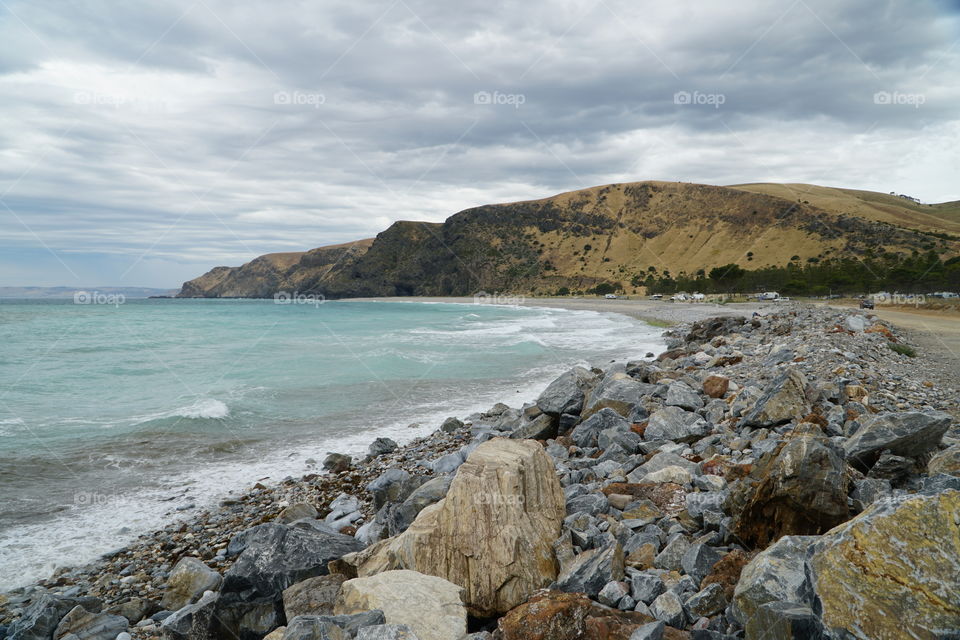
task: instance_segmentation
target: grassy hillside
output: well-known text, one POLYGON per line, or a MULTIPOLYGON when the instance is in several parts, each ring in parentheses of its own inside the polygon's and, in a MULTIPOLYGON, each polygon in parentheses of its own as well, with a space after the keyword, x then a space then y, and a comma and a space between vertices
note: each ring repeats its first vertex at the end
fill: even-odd
POLYGON ((545 199, 475 207, 455 214, 442 224, 399 221, 370 241, 317 249, 283 259, 265 255, 237 269, 218 268, 184 285, 182 296, 246 295, 264 298, 279 290, 311 291, 334 297, 412 295, 465 295, 479 290, 546 294, 562 287, 585 289, 605 281, 626 286, 652 275, 673 277, 732 263, 751 269, 888 252, 906 255, 931 251, 948 256, 957 255, 960 245, 951 233, 955 225, 960 238, 960 224, 930 214, 914 212, 903 203, 867 198, 858 192, 803 185, 742 185, 732 188, 705 185, 651 181, 600 186, 561 194, 545 199))

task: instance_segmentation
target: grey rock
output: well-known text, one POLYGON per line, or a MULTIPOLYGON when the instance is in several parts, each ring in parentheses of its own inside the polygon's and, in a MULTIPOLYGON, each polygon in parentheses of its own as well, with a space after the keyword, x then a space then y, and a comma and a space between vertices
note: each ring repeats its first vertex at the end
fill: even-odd
POLYGON ((374 610, 366 611, 353 614, 327 615, 315 616, 319 621, 331 623, 342 629, 351 637, 356 636, 361 629, 372 626, 385 625, 386 621, 383 611, 376 609, 374 610))
POLYGON ((362 628, 356 636, 356 640, 420 640, 409 626, 401 624, 386 624, 366 627, 362 628))
POLYGON ((452 433, 464 427, 464 423, 455 417, 449 417, 441 424, 441 430, 446 433, 452 433))
POLYGON ((586 512, 592 515, 597 515, 608 512, 609 504, 607 497, 601 493, 591 493, 578 496, 567 501, 567 513, 570 514, 586 512))
POLYGON ((423 476, 415 476, 402 469, 392 468, 385 471, 366 486, 366 490, 372 495, 374 508, 379 510, 386 502, 397 502, 405 500, 413 491, 428 479, 423 476))
POLYGON ((624 576, 624 559, 621 544, 612 542, 601 548, 588 550, 576 556, 558 577, 554 587, 562 591, 585 593, 594 599, 608 582, 622 580, 624 576))
POLYGON ((368 451, 368 455, 372 457, 376 457, 394 452, 399 448, 399 445, 392 439, 384 437, 377 437, 369 446, 368 451))
POLYGON ((188 605, 173 613, 164 619, 161 625, 161 631, 166 640, 207 640, 215 626, 215 619, 214 612, 219 595, 214 592, 206 592, 196 603, 188 605))
POLYGON ((680 381, 676 381, 668 387, 665 403, 668 406, 678 407, 690 411, 695 411, 703 408, 704 404, 699 394, 686 384, 680 381))
POLYGON ((679 628, 683 628, 686 618, 682 603, 678 595, 672 591, 667 591, 656 598, 650 606, 650 611, 654 618, 663 622, 668 626, 679 628))
POLYGON ((681 566, 684 572, 689 576, 693 577, 698 585, 710 572, 714 565, 721 559, 721 555, 714 549, 707 545, 698 543, 690 546, 681 559, 681 566))
POLYGON ((760 606, 756 613, 745 625, 745 636, 747 640, 766 638, 774 638, 786 640, 821 640, 825 638, 820 620, 809 606, 791 602, 769 602, 760 606))
POLYGON ((616 373, 612 375, 608 374, 590 393, 584 405, 582 416, 587 418, 605 408, 609 408, 630 421, 639 421, 644 419, 647 415, 642 403, 643 395, 650 395, 655 389, 654 385, 648 385, 637 381, 623 373, 616 373))
POLYGON ((773 380, 743 419, 741 425, 751 427, 768 427, 773 426, 794 420, 799 420, 809 414, 811 408, 806 396, 806 379, 800 371, 794 368, 789 368, 773 380))
POLYGON ((338 574, 318 576, 296 583, 282 592, 282 597, 285 616, 289 621, 298 616, 304 616, 329 615, 333 614, 334 603, 341 585, 348 577, 338 574))
POLYGON ((694 475, 700 475, 699 467, 696 463, 669 452, 662 452, 654 455, 647 462, 633 470, 627 477, 628 481, 633 483, 642 482, 645 475, 652 472, 661 470, 670 466, 677 466, 682 468, 694 475))
POLYGON ((723 611, 726 607, 728 603, 722 586, 718 583, 712 583, 686 600, 685 607, 688 613, 693 617, 711 617, 723 611))
POLYGON ((666 591, 666 587, 661 577, 655 574, 647 572, 637 572, 630 575, 631 591, 632 597, 639 602, 647 604, 652 603, 654 599, 666 591))
POLYGON ((872 478, 889 480, 892 484, 899 484, 900 481, 908 477, 913 472, 916 465, 914 459, 894 455, 886 452, 881 454, 877 461, 871 468, 867 476, 872 478))
POLYGON ((515 439, 525 439, 544 440, 555 438, 558 432, 558 422, 555 416, 546 413, 542 413, 530 421, 522 424, 512 431, 509 437, 515 439))
POLYGON ((591 416, 573 429, 570 436, 578 447, 584 448, 597 446, 598 438, 601 432, 610 429, 621 430, 625 431, 630 429, 631 423, 622 416, 612 409, 604 408, 591 416))
POLYGON ((77 640, 114 640, 119 633, 126 631, 130 622, 122 616, 103 613, 92 613, 78 605, 65 615, 59 623, 54 633, 54 640, 61 640, 68 635, 77 640))
POLYGON ((339 473, 348 470, 352 464, 352 457, 345 454, 335 453, 331 453, 324 459, 323 468, 333 473, 339 473))
POLYGON ((734 619, 744 624, 755 614, 761 605, 775 601, 784 601, 808 604, 813 596, 806 569, 806 557, 809 547, 818 540, 820 536, 784 536, 759 554, 745 567, 735 588, 731 612, 734 619))
POLYGON ((440 474, 451 473, 455 471, 463 464, 464 460, 463 454, 458 451, 444 455, 437 459, 429 463, 429 467, 436 473, 440 474))
POLYGON ((563 374, 551 383, 540 395, 536 401, 536 406, 545 413, 556 417, 562 414, 579 414, 582 409, 585 397, 585 392, 597 381, 597 375, 582 367, 576 367, 563 374))
POLYGON ((690 548, 690 543, 686 537, 681 534, 677 534, 670 540, 659 554, 654 558, 654 567, 667 570, 678 571, 682 568, 682 561, 683 557, 690 548))
POLYGON ((598 601, 606 606, 617 607, 621 600, 631 592, 626 583, 622 581, 610 581, 601 590, 598 595, 598 601))
POLYGON ((79 598, 55 596, 44 592, 26 608, 21 617, 13 622, 7 630, 7 640, 51 640, 58 624, 63 617, 76 606, 81 606, 90 611, 99 611, 101 607, 100 600, 91 597, 79 598))
POLYGON ((884 449, 895 455, 914 458, 935 449, 952 422, 950 414, 941 411, 921 412, 911 412, 878 414, 864 421, 859 430, 845 443, 844 448, 849 461, 862 470, 869 469, 884 449))
POLYGON ((361 502, 355 497, 346 493, 342 493, 329 504, 330 513, 325 517, 324 522, 331 525, 336 521, 341 519, 345 516, 357 512, 362 506, 361 502))
POLYGON ((864 331, 867 325, 867 321, 863 316, 857 315, 849 315, 844 320, 844 328, 855 333, 859 333, 864 331))
POLYGON ((304 528, 288 527, 268 522, 235 535, 228 546, 228 553, 239 551, 239 556, 225 575, 220 596, 216 605, 216 616, 226 634, 232 634, 243 640, 264 634, 279 625, 282 620, 282 591, 303 580, 328 573, 327 563, 349 553, 361 550, 364 544, 352 537, 304 528))
POLYGON ((199 559, 187 556, 180 559, 174 567, 167 581, 165 590, 161 605, 166 610, 177 610, 197 600, 205 591, 216 591, 222 582, 222 578, 219 573, 208 567, 199 559))
POLYGON ((858 512, 866 509, 877 500, 891 495, 892 490, 890 480, 871 478, 865 478, 855 482, 853 490, 850 495, 854 507, 858 512))
POLYGON ((640 435, 629 429, 629 423, 624 422, 624 424, 601 431, 598 436, 597 443, 600 448, 605 450, 614 445, 619 447, 629 454, 634 454, 638 452, 642 439, 640 435))
POLYGON ((662 620, 656 622, 648 623, 641 626, 634 630, 628 640, 662 640, 664 636, 665 624, 662 620))
POLYGON ((644 440, 668 440, 676 442, 693 442, 703 437, 709 433, 709 425, 698 415, 675 406, 667 406, 653 413, 650 417, 647 428, 644 433, 644 440))
MULTIPOLYGON (((277 517, 276 521, 282 524, 289 524, 302 519, 315 519, 318 515, 317 509, 312 505, 305 503, 294 503, 284 508, 277 517)), ((167 607, 173 609, 181 607, 167 607)))
POLYGON ((349 640, 349 635, 342 629, 328 620, 324 620, 319 616, 298 616, 288 622, 281 640, 349 640))
POLYGON ((445 497, 454 476, 441 476, 427 481, 412 492, 402 503, 387 505, 378 512, 376 521, 385 525, 389 536, 395 536, 406 530, 413 522, 418 514, 426 507, 439 501, 445 497))

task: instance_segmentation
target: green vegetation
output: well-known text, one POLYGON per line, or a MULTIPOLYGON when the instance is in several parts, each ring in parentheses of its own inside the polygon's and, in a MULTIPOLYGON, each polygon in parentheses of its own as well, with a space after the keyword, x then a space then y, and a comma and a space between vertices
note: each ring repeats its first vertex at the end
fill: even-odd
POLYGON ((911 347, 907 345, 892 342, 888 342, 889 348, 898 354, 905 355, 912 358, 916 356, 916 351, 911 347))
POLYGON ((858 294, 885 290, 906 293, 922 293, 938 290, 960 290, 960 256, 944 260, 935 252, 915 252, 908 256, 883 252, 873 256, 870 252, 862 258, 829 258, 803 264, 792 262, 784 266, 745 270, 734 263, 710 269, 708 277, 704 277, 702 270, 692 277, 682 273, 675 277, 666 272, 659 277, 653 273, 636 275, 630 280, 633 286, 646 286, 649 293, 671 294, 680 291, 698 291, 706 293, 776 291, 788 296, 842 294, 858 294))

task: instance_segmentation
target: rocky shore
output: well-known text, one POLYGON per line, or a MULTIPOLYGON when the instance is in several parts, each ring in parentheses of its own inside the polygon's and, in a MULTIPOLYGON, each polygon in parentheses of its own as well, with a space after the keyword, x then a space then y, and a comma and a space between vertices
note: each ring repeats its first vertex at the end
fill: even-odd
POLYGON ((322 463, 326 471, 254 488, 187 522, 173 524, 84 567, 59 569, 46 581, 0 596, 0 640, 169 640, 478 639, 829 639, 960 638, 960 404, 956 376, 912 348, 905 333, 863 312, 794 305, 753 317, 728 315, 675 326, 667 332, 668 350, 657 357, 613 364, 604 370, 574 368, 521 408, 498 405, 481 414, 449 418, 432 435, 402 446, 380 437, 361 461, 333 453, 322 463))

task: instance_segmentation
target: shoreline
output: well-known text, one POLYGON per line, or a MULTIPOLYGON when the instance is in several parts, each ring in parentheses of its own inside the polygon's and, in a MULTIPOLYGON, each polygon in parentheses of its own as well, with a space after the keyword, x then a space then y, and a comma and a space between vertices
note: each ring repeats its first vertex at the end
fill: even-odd
MULTIPOLYGON (((87 492, 87 504, 123 504, 144 499, 168 510, 164 515, 154 518, 149 528, 124 522, 115 523, 112 519, 105 520, 118 528, 118 544, 110 548, 99 546, 95 549, 97 555, 89 555, 90 562, 95 562, 101 552, 108 554, 120 546, 137 545, 142 538, 156 533, 155 527, 188 524, 205 517, 207 512, 218 511, 221 498, 231 500, 250 491, 251 486, 261 483, 273 490, 281 485, 285 476, 311 474, 321 469, 316 459, 321 460, 328 449, 361 457, 372 439, 382 436, 394 438, 401 443, 418 443, 429 438, 445 417, 465 411, 479 411, 496 402, 515 403, 518 398, 529 399, 545 387, 560 372, 559 368, 556 374, 531 369, 522 376, 505 377, 503 371, 490 381, 501 389, 497 393, 489 391, 474 399, 466 388, 462 389, 463 397, 458 401, 451 400, 448 414, 437 408, 426 408, 405 420, 395 419, 392 423, 380 422, 367 434, 353 434, 344 441, 321 433, 301 446, 282 449, 280 453, 270 450, 270 459, 289 460, 289 468, 284 472, 246 473, 247 480, 241 482, 232 477, 229 485, 212 498, 197 494, 195 484, 179 485, 166 491, 163 497, 106 493, 101 494, 95 490, 87 492), (121 525, 129 524, 133 531, 122 532, 121 525)), ((243 465, 240 461, 209 460, 203 463, 234 470, 243 465)), ((54 571, 79 569, 88 563, 56 564, 54 571)), ((14 587, 4 585, 0 592, 31 586, 36 580, 31 578, 14 587)), ((650 330, 651 341, 660 342, 660 330, 654 326, 650 330)), ((595 354, 587 359, 597 366, 606 360, 595 354)), ((56 522, 35 524, 37 526, 56 526, 56 522)), ((577 354, 585 353, 578 348, 577 354)))
MULTIPOLYGON (((456 415, 468 423, 447 431, 446 426, 387 453, 330 473, 308 473, 299 479, 287 478, 271 486, 256 484, 251 488, 237 487, 237 497, 223 500, 218 507, 169 523, 164 529, 139 536, 138 541, 87 565, 58 570, 51 578, 22 589, 16 589, 0 597, 0 627, 11 622, 15 608, 21 612, 42 592, 100 597, 108 609, 118 611, 133 599, 157 601, 163 593, 165 581, 176 561, 185 556, 195 556, 221 574, 230 570, 235 559, 227 554, 228 543, 238 532, 257 524, 275 521, 291 506, 305 503, 317 506, 316 517, 322 520, 331 513, 330 505, 342 492, 358 498, 358 517, 340 531, 349 535, 357 534, 358 525, 372 523, 376 512, 365 486, 389 468, 399 468, 413 475, 439 477, 445 466, 429 467, 471 445, 477 439, 469 423, 483 421, 483 417, 456 415)), ((626 315, 640 320, 678 323, 685 333, 690 323, 719 316, 749 316, 756 310, 762 314, 762 323, 781 323, 799 313, 822 323, 823 314, 834 313, 839 323, 846 317, 867 317, 863 312, 796 305, 731 304, 727 305, 679 305, 642 301, 529 299, 522 306, 596 311, 626 315)), ((941 392, 945 387, 938 383, 936 393, 925 390, 927 380, 937 372, 924 365, 930 355, 922 352, 918 358, 893 357, 884 348, 881 352, 890 359, 880 364, 907 377, 901 388, 882 386, 883 376, 878 376, 877 406, 904 407, 931 404, 959 415, 955 389, 952 400, 932 400, 950 396, 941 392)), ((761 382, 770 382, 770 372, 758 368, 762 359, 770 357, 759 353, 717 371, 740 385, 758 376, 761 382)), ((131 619, 131 632, 136 639, 155 638, 162 628, 147 615, 140 626, 131 619)), ((473 304, 472 298, 386 298, 361 301, 396 302, 442 302, 473 304)), ((826 323, 817 329, 837 344, 844 342, 845 331, 833 332, 826 323)), ((796 349, 819 349, 821 345, 800 343, 796 349)), ((896 329, 892 335, 909 336, 916 332, 896 329)), ((529 403, 533 398, 504 398, 529 403)), ((829 357, 847 360, 846 353, 829 357)), ((798 329, 809 332, 811 327, 801 324, 798 329)), ((803 355, 795 361, 806 367, 803 355)), ((778 347, 774 338, 767 348, 778 347)))

